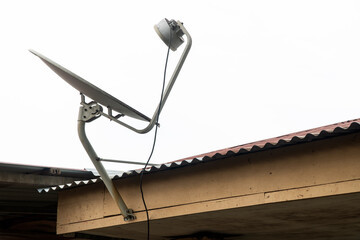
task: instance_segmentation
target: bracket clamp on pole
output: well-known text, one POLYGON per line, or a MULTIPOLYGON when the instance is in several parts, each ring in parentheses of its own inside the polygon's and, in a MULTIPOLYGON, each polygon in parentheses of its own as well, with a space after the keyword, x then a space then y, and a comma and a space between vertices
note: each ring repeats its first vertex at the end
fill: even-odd
POLYGON ((90 122, 96 119, 101 116, 101 112, 103 111, 102 107, 98 104, 96 102, 92 101, 88 103, 85 102, 85 97, 81 92, 81 104, 82 106, 80 107, 78 119, 79 121, 90 122))

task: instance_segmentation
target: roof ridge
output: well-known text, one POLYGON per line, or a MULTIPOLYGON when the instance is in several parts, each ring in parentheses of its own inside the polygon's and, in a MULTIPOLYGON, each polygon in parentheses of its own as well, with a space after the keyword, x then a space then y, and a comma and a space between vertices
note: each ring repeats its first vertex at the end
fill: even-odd
MULTIPOLYGON (((291 141, 294 137, 302 138, 306 137, 308 134, 313 135, 319 135, 323 131, 327 132, 329 131, 333 132, 337 128, 346 129, 350 127, 354 123, 360 125, 360 118, 356 118, 356 119, 344 121, 336 123, 323 126, 295 132, 274 137, 242 144, 238 145, 205 153, 196 155, 189 157, 180 159, 166 163, 171 163, 191 159, 200 158, 212 155, 211 157, 220 152, 225 152, 233 151, 237 149, 239 150, 245 148, 253 147, 261 145, 265 146, 266 144, 270 144, 275 145, 282 140, 287 142, 291 141), (273 144, 275 140, 277 140, 275 144, 273 144)), ((221 154, 224 155, 226 154, 221 154)))

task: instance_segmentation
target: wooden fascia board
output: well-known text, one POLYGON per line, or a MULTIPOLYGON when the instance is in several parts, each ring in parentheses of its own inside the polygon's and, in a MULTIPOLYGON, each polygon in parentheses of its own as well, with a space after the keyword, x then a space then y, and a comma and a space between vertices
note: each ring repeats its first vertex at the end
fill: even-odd
MULTIPOLYGON (((288 201, 350 193, 359 192, 360 166, 360 134, 351 134, 349 135, 303 144, 250 154, 194 166, 149 174, 144 179, 145 196, 150 212, 151 219, 164 219, 178 216, 224 210, 277 202, 288 201)), ((106 191, 98 185, 80 187, 83 190, 70 189, 59 193, 58 226, 58 233, 66 233, 113 226, 128 226, 146 221, 146 219, 138 188, 139 181, 137 177, 116 180, 116 184, 126 203, 135 210, 137 218, 134 222, 124 222, 118 210, 106 191), (91 210, 90 206, 100 206, 92 211, 104 211, 96 215, 86 214, 80 211, 75 212, 71 209, 79 208, 91 210), (92 204, 88 205, 84 193, 93 195, 92 204), (99 202, 93 201, 96 197, 99 202), (78 214, 83 216, 70 216, 78 214), (64 219, 64 214, 69 217, 64 219)))

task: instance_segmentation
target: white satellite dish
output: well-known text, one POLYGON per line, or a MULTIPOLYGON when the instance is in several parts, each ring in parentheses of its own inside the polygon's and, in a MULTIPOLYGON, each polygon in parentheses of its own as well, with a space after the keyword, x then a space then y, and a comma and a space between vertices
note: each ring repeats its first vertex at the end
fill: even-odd
POLYGON ((138 111, 132 108, 126 104, 104 91, 82 78, 53 61, 39 53, 33 50, 28 50, 32 53, 37 56, 48 66, 64 80, 76 89, 81 93, 85 95, 106 107, 109 107, 118 112, 130 117, 149 122, 151 121, 151 119, 138 111))
POLYGON ((107 173, 101 162, 104 161, 125 163, 138 164, 145 164, 131 161, 105 159, 99 158, 89 141, 85 132, 85 123, 90 122, 101 116, 104 116, 123 126, 127 127, 131 130, 141 134, 149 132, 157 122, 157 117, 161 111, 166 101, 192 45, 192 40, 190 35, 180 21, 163 19, 154 27, 159 36, 170 49, 174 51, 184 42, 183 35, 185 34, 187 39, 187 43, 163 95, 161 102, 155 111, 151 119, 143 114, 136 110, 104 91, 65 68, 33 50, 29 51, 37 56, 49 67, 63 79, 81 93, 81 106, 79 111, 78 126, 78 134, 82 144, 100 175, 109 192, 118 206, 125 220, 130 220, 135 219, 135 215, 130 208, 129 210, 107 173), (147 122, 149 123, 144 129, 138 129, 118 119, 123 116, 126 116, 147 122), (85 95, 95 101, 87 103, 85 101, 85 95), (108 113, 104 113, 102 105, 108 108, 108 113), (113 116, 112 112, 113 110, 121 114, 113 116))

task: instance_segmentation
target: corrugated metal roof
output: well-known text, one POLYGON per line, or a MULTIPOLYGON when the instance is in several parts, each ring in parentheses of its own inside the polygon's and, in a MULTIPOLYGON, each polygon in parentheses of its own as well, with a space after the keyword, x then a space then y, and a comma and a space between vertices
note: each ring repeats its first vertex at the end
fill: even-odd
POLYGON ((77 179, 87 179, 95 177, 93 173, 84 169, 75 169, 63 168, 47 166, 40 166, 25 164, 8 163, 4 162, 0 162, 0 171, 10 173, 26 174, 50 176, 65 177, 69 177, 77 179))
MULTIPOLYGON (((28 226, 40 220, 51 223, 56 224, 57 200, 57 192, 52 192, 46 195, 41 195, 37 193, 36 189, 42 187, 46 187, 50 185, 57 185, 78 180, 92 178, 96 177, 90 171, 42 166, 8 163, 0 162, 0 239, 21 239, 13 235, 7 235, 11 238, 7 238, 6 232, 4 233, 2 224, 6 224, 6 229, 11 229, 11 226, 16 227, 21 222, 28 226)), ((53 232, 52 227, 48 229, 46 223, 43 228, 53 232)), ((42 231, 35 232, 41 235, 42 231)), ((46 238, 39 237, 41 240, 46 238)))
MULTIPOLYGON (((207 153, 186 158, 162 164, 158 166, 154 166, 146 168, 146 172, 153 172, 167 170, 179 167, 187 166, 196 164, 200 162, 205 162, 234 156, 254 152, 267 150, 281 147, 303 143, 343 135, 360 131, 360 119, 355 119, 347 121, 307 130, 293 133, 273 138, 268 139, 245 144, 223 149, 207 153)), ((98 178, 85 181, 76 181, 68 184, 49 188, 39 189, 39 192, 47 192, 53 190, 58 190, 85 185, 102 181, 98 178)), ((141 169, 125 172, 120 172, 117 174, 112 176, 113 179, 117 179, 141 174, 141 169)))

